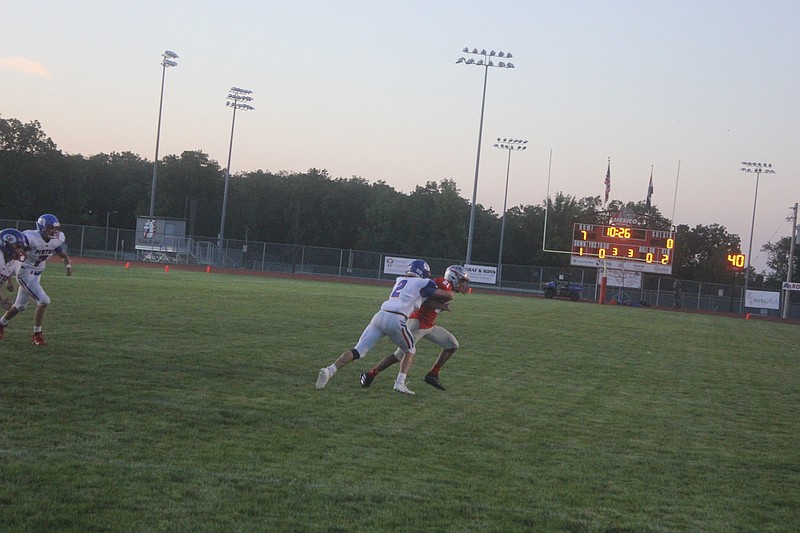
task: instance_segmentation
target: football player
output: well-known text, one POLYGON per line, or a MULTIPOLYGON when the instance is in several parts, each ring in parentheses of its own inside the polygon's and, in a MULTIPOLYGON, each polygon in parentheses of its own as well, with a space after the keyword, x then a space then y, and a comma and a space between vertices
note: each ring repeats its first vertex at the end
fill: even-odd
POLYGON ((413 364, 415 349, 415 340, 407 326, 408 315, 418 309, 425 299, 433 297, 445 302, 452 300, 452 291, 441 290, 430 278, 430 268, 425 261, 419 259, 411 262, 404 276, 398 277, 387 299, 365 329, 355 347, 344 352, 329 366, 320 369, 316 383, 316 389, 322 389, 339 369, 356 359, 362 358, 384 336, 389 337, 397 346, 403 355, 402 364, 394 385, 394 390, 407 395, 415 394, 406 385, 406 378, 413 364))
MULTIPOLYGON (((430 298, 423 303, 421 307, 409 316, 408 327, 414 336, 415 342, 424 338, 443 348, 430 371, 424 377, 425 382, 441 390, 446 390, 439 380, 439 373, 442 367, 460 345, 454 335, 446 329, 435 324, 438 314, 444 310, 449 310, 448 303, 434 298, 430 298)), ((446 291, 451 291, 463 294, 468 292, 470 278, 468 273, 461 265, 451 265, 445 271, 443 276, 433 279, 439 289, 446 291)), ((361 374, 360 381, 362 387, 369 387, 380 372, 402 360, 403 355, 402 351, 398 350, 383 359, 375 366, 367 372, 361 374)))
MULTIPOLYGON (((11 228, 0 231, 0 263, 0 287, 5 283, 9 292, 14 290, 12 278, 17 276, 21 265, 21 261, 25 259, 25 256, 28 246, 27 240, 22 233, 15 229, 11 228)), ((10 308, 10 302, 4 298, 0 298, 4 310, 10 308)), ((3 328, 0 326, 0 341, 3 337, 3 328)))
POLYGON ((19 286, 16 299, 13 305, 0 319, 0 328, 4 328, 12 318, 25 309, 32 299, 36 304, 32 342, 36 345, 47 345, 42 333, 42 326, 46 308, 50 303, 50 299, 40 285, 41 277, 47 260, 54 255, 58 255, 63 260, 67 276, 72 276, 72 267, 70 258, 64 248, 65 236, 60 230, 61 226, 56 216, 49 214, 44 214, 36 220, 36 229, 22 232, 28 243, 29 251, 21 265, 17 279, 19 286))

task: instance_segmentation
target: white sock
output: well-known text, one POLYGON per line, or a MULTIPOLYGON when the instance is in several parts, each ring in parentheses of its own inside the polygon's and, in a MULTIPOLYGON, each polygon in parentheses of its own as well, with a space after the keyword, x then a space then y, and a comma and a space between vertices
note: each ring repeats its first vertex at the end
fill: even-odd
POLYGON ((397 377, 396 379, 396 383, 401 384, 405 384, 406 380, 406 376, 407 377, 405 373, 400 372, 397 377))
POLYGON ((335 374, 336 373, 338 369, 335 364, 331 364, 328 368, 329 371, 331 376, 335 374))

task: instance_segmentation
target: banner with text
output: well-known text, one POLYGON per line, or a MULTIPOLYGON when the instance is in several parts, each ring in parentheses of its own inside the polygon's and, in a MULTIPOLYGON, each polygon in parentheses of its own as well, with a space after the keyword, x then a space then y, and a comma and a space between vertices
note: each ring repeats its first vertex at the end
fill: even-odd
POLYGON ((754 291, 748 290, 746 293, 745 306, 752 308, 771 309, 778 310, 780 303, 780 292, 762 291, 754 291))
POLYGON ((472 283, 491 284, 495 284, 497 277, 497 267, 491 266, 472 265, 468 264, 463 266, 470 276, 470 280, 472 283))
MULTIPOLYGON (((642 273, 621 270, 607 269, 606 273, 608 286, 628 288, 642 288, 642 273)), ((602 281, 602 270, 601 268, 597 277, 597 284, 600 285, 602 281)))
POLYGON ((415 260, 411 258, 393 257, 386 256, 384 259, 384 273, 392 275, 404 275, 408 270, 410 263, 415 260))

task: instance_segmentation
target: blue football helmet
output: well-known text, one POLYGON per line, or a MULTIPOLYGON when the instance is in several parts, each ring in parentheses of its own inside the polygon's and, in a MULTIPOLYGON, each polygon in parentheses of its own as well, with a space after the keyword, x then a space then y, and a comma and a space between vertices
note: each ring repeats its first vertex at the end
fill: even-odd
POLYGON ((0 230, 0 246, 2 247, 2 251, 7 261, 13 259, 20 260, 20 261, 24 260, 26 252, 29 247, 28 239, 19 231, 12 228, 0 230))
POLYGON ((61 226, 56 216, 51 214, 42 214, 35 223, 41 236, 47 240, 58 237, 61 226))
POLYGON ((424 260, 419 259, 411 262, 407 270, 407 274, 413 274, 417 276, 425 279, 430 278, 430 267, 424 260))

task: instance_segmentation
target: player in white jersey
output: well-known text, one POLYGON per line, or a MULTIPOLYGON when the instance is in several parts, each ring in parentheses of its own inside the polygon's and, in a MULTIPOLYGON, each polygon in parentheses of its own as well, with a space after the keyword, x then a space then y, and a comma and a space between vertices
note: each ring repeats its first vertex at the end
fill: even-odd
POLYGON ((42 332, 42 326, 46 308, 50 303, 50 299, 41 287, 40 280, 46 261, 55 254, 61 257, 65 265, 67 277, 72 275, 72 267, 70 258, 64 248, 65 236, 60 230, 61 225, 56 217, 51 214, 43 214, 36 222, 37 229, 22 232, 28 241, 29 251, 20 268, 17 278, 19 285, 17 296, 13 305, 0 319, 0 328, 4 328, 12 318, 25 309, 32 299, 36 304, 36 308, 34 316, 34 331, 32 340, 35 345, 46 345, 42 332))
MULTIPOLYGON (((21 265, 21 261, 25 259, 28 246, 27 240, 21 232, 12 228, 0 230, 0 286, 6 284, 8 291, 12 292, 14 289, 12 278, 17 276, 21 265)), ((2 301, 4 310, 10 307, 10 302, 4 298, 0 298, 2 301)), ((0 341, 3 337, 3 328, 0 326, 0 341)))
POLYGON ((413 260, 404 276, 398 277, 387 300, 383 304, 364 331, 355 347, 342 353, 330 366, 320 369, 316 383, 316 389, 322 389, 339 369, 356 359, 362 358, 384 336, 389 337, 404 354, 399 372, 393 390, 409 395, 415 394, 406 385, 406 377, 413 364, 415 351, 415 341, 406 324, 409 315, 421 306, 422 302, 429 297, 437 297, 446 301, 452 299, 452 293, 438 288, 430 277, 430 268, 424 260, 413 260))

